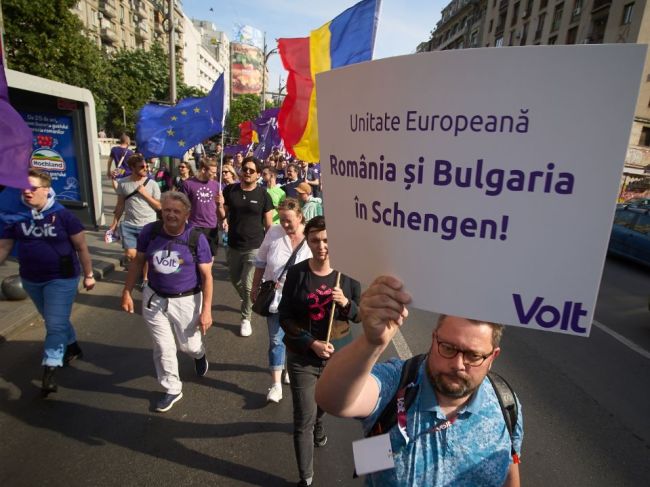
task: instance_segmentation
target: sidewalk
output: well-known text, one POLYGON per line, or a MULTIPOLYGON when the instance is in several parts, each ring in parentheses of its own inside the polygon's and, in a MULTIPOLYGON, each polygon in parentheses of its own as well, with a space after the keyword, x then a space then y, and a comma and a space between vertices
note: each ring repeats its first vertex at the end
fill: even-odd
MULTIPOLYGON (((0 342, 4 341, 12 334, 28 326, 42 322, 41 318, 36 309, 29 298, 19 301, 8 301, 0 290, 0 342)), ((105 244, 104 239, 105 228, 98 232, 86 231, 86 240, 92 257, 94 274, 97 280, 103 279, 118 266, 122 251, 120 243, 105 244)), ((103 178, 102 183, 104 210, 107 222, 111 221, 113 210, 117 201, 117 197, 112 188, 109 181, 103 178)), ((18 263, 14 258, 10 258, 4 264, 0 265, 0 282, 10 275, 18 274, 18 263)))

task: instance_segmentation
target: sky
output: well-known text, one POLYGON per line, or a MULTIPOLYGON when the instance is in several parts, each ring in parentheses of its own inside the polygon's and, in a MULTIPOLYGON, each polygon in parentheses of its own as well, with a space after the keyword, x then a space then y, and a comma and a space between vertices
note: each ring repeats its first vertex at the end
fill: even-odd
MULTIPOLYGON (((232 40, 236 24, 250 25, 266 33, 268 50, 276 47, 275 39, 286 37, 307 37, 310 31, 319 27, 356 3, 356 0, 182 0, 183 9, 187 17, 211 21, 232 40)), ((428 40, 440 17, 440 11, 452 0, 382 0, 375 48, 374 59, 389 57, 413 53, 419 43, 428 40)), ((278 55, 271 55, 268 62, 270 74, 269 90, 277 91, 278 77, 282 76, 282 85, 286 84, 286 73, 278 55)))

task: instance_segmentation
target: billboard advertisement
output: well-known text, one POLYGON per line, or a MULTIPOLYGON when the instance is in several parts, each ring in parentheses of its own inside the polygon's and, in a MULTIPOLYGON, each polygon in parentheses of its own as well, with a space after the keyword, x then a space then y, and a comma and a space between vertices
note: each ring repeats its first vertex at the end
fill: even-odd
POLYGON ((261 94, 262 90, 263 77, 262 73, 263 67, 263 54, 261 50, 253 46, 239 43, 231 43, 231 54, 232 64, 231 68, 232 80, 232 95, 253 94, 261 94))
POLYGON ((73 140, 73 127, 72 118, 68 116, 57 116, 41 113, 20 112, 22 116, 33 132, 33 150, 31 158, 31 167, 47 171, 52 176, 52 186, 59 200, 81 201, 77 163, 73 140))

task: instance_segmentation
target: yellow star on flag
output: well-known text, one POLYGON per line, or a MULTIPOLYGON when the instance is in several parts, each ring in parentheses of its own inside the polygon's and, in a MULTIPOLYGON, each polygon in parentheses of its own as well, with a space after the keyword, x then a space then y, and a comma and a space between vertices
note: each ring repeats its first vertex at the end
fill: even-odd
POLYGON ((176 121, 177 119, 177 118, 174 114, 171 118, 172 121, 176 121))
POLYGON ((196 113, 200 113, 201 111, 200 107, 196 107, 192 110, 196 113))
POLYGON ((170 136, 174 136, 175 134, 174 130, 173 129, 169 129, 168 128, 167 133, 170 136))
POLYGON ((187 111, 186 110, 182 110, 180 113, 183 115, 187 115, 187 111))
POLYGON ((185 141, 182 139, 178 141, 178 145, 181 147, 184 147, 185 145, 185 141))

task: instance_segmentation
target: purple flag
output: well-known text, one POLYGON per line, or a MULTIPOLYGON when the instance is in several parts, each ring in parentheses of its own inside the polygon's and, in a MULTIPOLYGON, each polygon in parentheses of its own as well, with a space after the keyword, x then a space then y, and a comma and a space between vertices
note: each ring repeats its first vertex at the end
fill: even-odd
POLYGON ((29 188, 28 173, 32 150, 32 142, 33 136, 32 131, 21 117, 8 102, 8 87, 5 75, 2 59, 0 54, 0 185, 18 188, 29 188))
POLYGON ((272 108, 264 111, 258 119, 254 123, 257 128, 259 143, 255 151, 255 156, 261 160, 265 159, 270 155, 273 148, 280 146, 281 140, 278 128, 277 118, 280 110, 279 108, 272 108))
POLYGON ((237 152, 241 152, 245 157, 250 145, 243 144, 245 145, 234 144, 236 145, 226 145, 223 149, 224 154, 227 155, 232 155, 234 156, 237 152))

